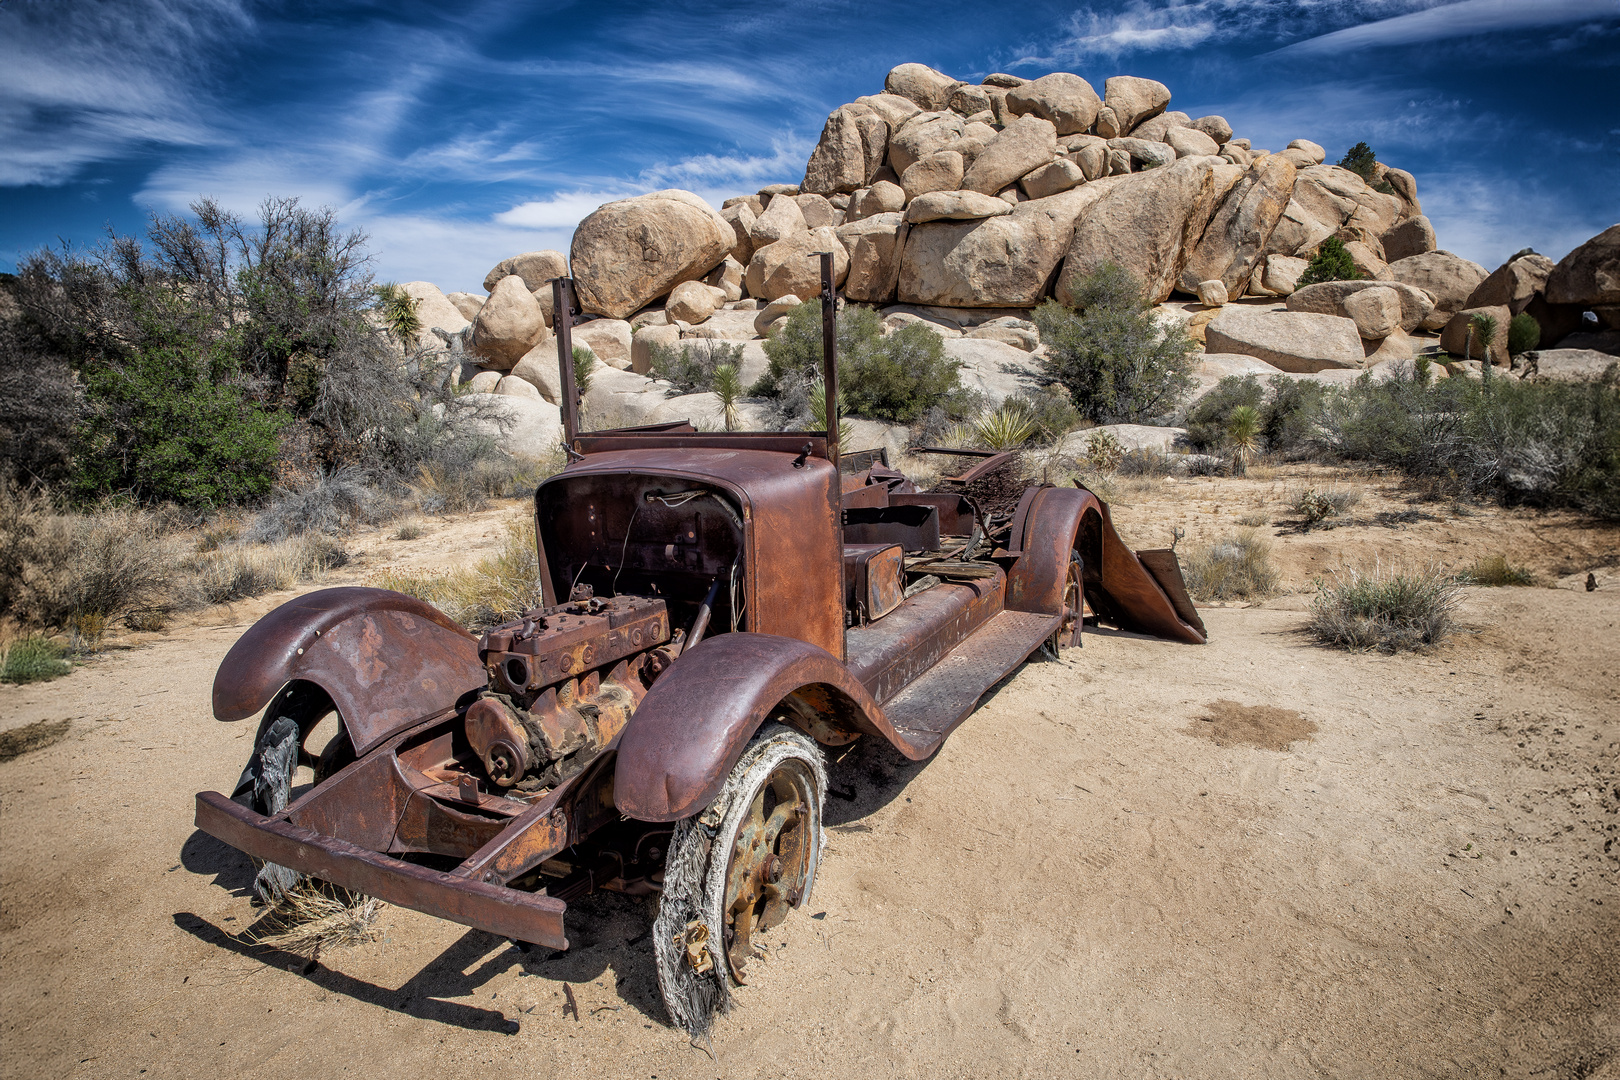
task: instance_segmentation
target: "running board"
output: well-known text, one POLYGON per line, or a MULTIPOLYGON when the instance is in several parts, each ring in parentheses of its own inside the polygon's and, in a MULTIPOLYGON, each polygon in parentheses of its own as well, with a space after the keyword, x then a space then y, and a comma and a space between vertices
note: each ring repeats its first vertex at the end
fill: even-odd
POLYGON ((1027 659, 1059 627, 1061 616, 1004 609, 883 706, 885 715, 898 737, 906 742, 919 758, 931 755, 945 739, 973 710, 984 693, 1027 659))

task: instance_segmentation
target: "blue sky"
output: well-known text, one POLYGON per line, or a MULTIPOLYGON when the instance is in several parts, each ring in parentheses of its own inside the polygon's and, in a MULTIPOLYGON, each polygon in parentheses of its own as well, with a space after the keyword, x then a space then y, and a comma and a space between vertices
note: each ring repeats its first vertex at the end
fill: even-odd
POLYGON ((1097 86, 1116 73, 1158 78, 1173 90, 1172 109, 1226 115, 1240 135, 1275 151, 1297 136, 1323 143, 1333 160, 1363 139, 1388 163, 1411 171, 1443 246, 1492 267, 1527 245, 1555 258, 1620 219, 1620 0, 1212 0, 1057 3, 888 3, 788 0, 767 4, 288 2, 245 0, 0 0, 0 271, 39 246, 140 229, 148 211, 179 212, 201 194, 248 213, 268 194, 337 207, 344 222, 369 233, 378 277, 474 290, 496 260, 527 249, 566 247, 574 222, 607 199, 670 186, 691 189, 712 200, 799 178, 827 112, 858 95, 880 91, 889 67, 918 60, 970 81, 999 70, 1029 77, 1072 70, 1097 86))

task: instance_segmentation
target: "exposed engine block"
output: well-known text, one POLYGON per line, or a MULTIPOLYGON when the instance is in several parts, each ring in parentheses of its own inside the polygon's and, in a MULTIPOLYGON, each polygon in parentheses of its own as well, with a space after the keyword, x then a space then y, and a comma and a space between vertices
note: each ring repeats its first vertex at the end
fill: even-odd
POLYGON ((481 638, 479 647, 490 690, 468 709, 465 724, 467 737, 497 786, 533 790, 552 787, 578 770, 617 735, 641 701, 651 680, 675 659, 665 601, 632 595, 609 599, 584 599, 527 613, 524 618, 492 629, 481 638))

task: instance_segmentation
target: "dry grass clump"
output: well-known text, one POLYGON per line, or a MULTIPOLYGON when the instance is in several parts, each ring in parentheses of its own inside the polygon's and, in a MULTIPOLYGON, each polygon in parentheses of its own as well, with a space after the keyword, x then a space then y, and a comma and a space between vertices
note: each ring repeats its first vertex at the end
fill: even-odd
POLYGON ((291 537, 267 544, 237 544, 198 553, 186 559, 183 566, 188 578, 175 590, 184 608, 227 603, 283 589, 319 578, 325 571, 347 563, 348 554, 328 537, 315 532, 291 537))
POLYGON ((1459 580, 1467 584, 1482 586, 1530 586, 1536 583, 1535 575, 1527 568, 1510 563, 1504 553, 1476 559, 1472 566, 1459 575, 1459 580))
POLYGON ((1242 515, 1237 518, 1237 524, 1242 527, 1256 528, 1263 527, 1269 524, 1269 516, 1261 510, 1242 515))
POLYGON ((1307 487, 1290 495, 1289 505, 1302 519, 1306 528, 1314 526, 1329 518, 1343 516, 1362 499, 1361 492, 1351 489, 1307 487))
POLYGON ((484 457, 468 462, 432 462, 422 466, 412 487, 415 504, 426 514, 447 514, 472 512, 485 508, 490 498, 519 498, 531 496, 540 482, 560 470, 565 461, 561 451, 545 459, 520 459, 503 456, 484 457))
POLYGON ((405 522, 395 531, 392 538, 396 540, 407 541, 420 538, 424 533, 424 528, 420 521, 413 519, 405 522))
POLYGON ((200 537, 187 536, 176 521, 159 512, 111 504, 83 513, 60 512, 44 494, 0 483, 0 609, 24 628, 67 631, 72 650, 94 650, 105 633, 120 622, 136 631, 161 630, 173 613, 295 586, 345 561, 346 556, 331 538, 314 532, 260 544, 241 540, 233 523, 205 527, 200 537))
POLYGON ((470 630, 481 631, 516 618, 542 604, 534 522, 526 518, 508 525, 501 548, 471 568, 445 570, 437 573, 385 570, 372 577, 370 585, 413 595, 433 605, 470 630))
POLYGON ((295 888, 286 893, 263 920, 249 933, 250 942, 314 960, 325 949, 351 947, 379 940, 382 931, 377 921, 383 905, 379 899, 306 878, 295 888))
POLYGON ((1438 565, 1420 569, 1385 569, 1380 563, 1369 572, 1348 568, 1338 573, 1333 582, 1319 582, 1308 628, 1322 643, 1352 650, 1375 649, 1386 652, 1421 649, 1439 644, 1454 631, 1453 616, 1462 598, 1462 587, 1438 565))
POLYGON ((1267 598, 1277 591, 1279 576, 1270 559, 1270 544, 1253 529, 1245 529, 1210 544, 1199 545, 1189 552, 1183 565, 1186 582, 1193 596, 1206 600, 1250 600, 1267 598))

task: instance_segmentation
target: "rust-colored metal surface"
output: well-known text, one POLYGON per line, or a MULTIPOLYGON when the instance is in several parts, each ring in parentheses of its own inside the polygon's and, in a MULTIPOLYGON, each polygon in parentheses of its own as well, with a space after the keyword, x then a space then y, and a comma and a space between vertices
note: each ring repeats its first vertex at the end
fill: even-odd
POLYGON ((1008 608, 1056 614, 1060 611, 1071 552, 1078 549, 1086 564, 1086 596, 1095 609, 1124 629, 1191 644, 1205 644, 1203 628, 1183 621, 1170 597, 1113 529, 1106 504, 1084 488, 1046 488, 1039 491, 1031 505, 1022 545, 1022 554, 1008 580, 1008 608))
POLYGON ((263 709, 280 688, 296 678, 315 682, 330 694, 350 734, 356 753, 363 754, 394 732, 455 705, 461 697, 486 683, 474 638, 437 609, 411 596, 380 589, 346 587, 316 591, 288 602, 263 617, 232 646, 217 673, 213 693, 214 713, 220 720, 241 720, 263 709))
POLYGON ((904 599, 905 579, 904 549, 899 544, 846 544, 844 548, 844 573, 846 585, 846 605, 852 625, 860 625, 882 618, 895 610, 904 599))
POLYGON ((507 937, 560 949, 569 947, 564 928, 565 903, 555 898, 468 879, 456 878, 288 823, 264 818, 214 792, 201 792, 196 799, 195 826, 249 854, 384 901, 507 937))
MULTIPOLYGON (((796 637, 842 657, 844 621, 840 486, 837 472, 825 459, 792 457, 772 451, 697 447, 676 455, 661 451, 620 450, 592 454, 544 482, 536 495, 538 518, 554 576, 579 572, 582 560, 589 578, 594 567, 612 567, 626 589, 625 570, 653 570, 621 561, 635 545, 631 517, 657 512, 662 505, 645 497, 656 486, 671 500, 697 485, 718 490, 736 510, 746 532, 740 570, 745 609, 741 625, 754 632, 796 637), (624 506, 624 494, 638 501, 624 506), (617 477, 619 486, 604 482, 617 477)), ((705 590, 717 567, 714 549, 693 550, 705 590)), ((695 500, 682 506, 697 509, 700 501, 718 510, 713 499, 695 500)), ((642 559, 651 564, 664 543, 642 559)))
POLYGON ((876 701, 840 661, 825 651, 803 641, 763 634, 731 634, 707 640, 692 650, 658 681, 620 740, 613 800, 622 812, 645 821, 674 821, 703 809, 715 797, 752 733, 790 697, 808 701, 847 729, 881 735, 899 743, 876 701))

